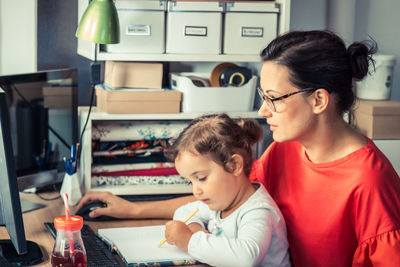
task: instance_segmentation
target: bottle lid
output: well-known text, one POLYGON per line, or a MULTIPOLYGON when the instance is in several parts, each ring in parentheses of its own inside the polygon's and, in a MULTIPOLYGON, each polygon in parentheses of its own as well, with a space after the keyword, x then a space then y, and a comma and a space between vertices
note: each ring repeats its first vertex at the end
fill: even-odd
POLYGON ((69 220, 65 217, 67 216, 59 216, 54 219, 54 225, 56 229, 56 230, 69 231, 80 231, 83 225, 83 218, 80 216, 75 215, 71 215, 69 220))

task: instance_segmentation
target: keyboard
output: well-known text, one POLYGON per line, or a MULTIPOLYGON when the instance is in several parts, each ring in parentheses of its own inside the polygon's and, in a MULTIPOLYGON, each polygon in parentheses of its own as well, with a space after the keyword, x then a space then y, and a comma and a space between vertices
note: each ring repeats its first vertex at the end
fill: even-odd
MULTIPOLYGON (((96 267, 100 266, 105 267, 114 267, 121 266, 120 262, 116 258, 112 253, 106 244, 98 237, 96 235, 92 229, 86 224, 84 224, 81 230, 81 234, 82 238, 85 248, 87 256, 87 267, 96 267)), ((53 223, 49 222, 45 222, 44 224, 55 240, 56 237, 56 230, 53 223)))
POLYGON ((8 262, 7 259, 5 259, 1 254, 0 257, 0 266, 3 267, 14 267, 18 266, 18 265, 11 263, 8 262))

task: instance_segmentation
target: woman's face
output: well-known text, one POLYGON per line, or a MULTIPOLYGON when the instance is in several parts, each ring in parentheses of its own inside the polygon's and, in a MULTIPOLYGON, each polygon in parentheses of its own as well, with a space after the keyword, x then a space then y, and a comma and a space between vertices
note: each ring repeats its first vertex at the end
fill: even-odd
MULTIPOLYGON (((311 105, 312 98, 309 92, 305 92, 292 95, 284 99, 278 100, 273 102, 275 106, 276 111, 273 111, 264 100, 258 112, 260 116, 266 118, 267 123, 270 125, 270 129, 273 133, 274 140, 280 142, 300 140, 313 131, 313 126, 316 120, 311 105)), ((260 86, 265 95, 272 98, 276 98, 298 91, 305 88, 296 88, 289 80, 289 72, 286 67, 271 61, 268 61, 263 63, 261 74, 260 86)))

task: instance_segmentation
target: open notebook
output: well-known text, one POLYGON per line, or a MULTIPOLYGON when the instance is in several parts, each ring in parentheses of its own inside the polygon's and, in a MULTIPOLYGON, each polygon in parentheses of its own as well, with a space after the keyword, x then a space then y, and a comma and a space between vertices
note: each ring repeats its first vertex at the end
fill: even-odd
POLYGON ((166 243, 159 248, 158 245, 164 238, 165 225, 159 225, 157 226, 130 227, 98 229, 97 235, 115 251, 118 253, 128 267, 139 266, 161 266, 180 265, 194 264, 198 263, 185 252, 176 247, 166 243))

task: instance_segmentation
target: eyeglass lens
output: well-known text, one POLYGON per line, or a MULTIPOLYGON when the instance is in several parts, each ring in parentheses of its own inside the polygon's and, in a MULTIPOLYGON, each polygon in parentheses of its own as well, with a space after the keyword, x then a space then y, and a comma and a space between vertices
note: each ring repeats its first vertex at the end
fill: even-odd
POLYGON ((275 112, 276 112, 275 106, 273 102, 270 98, 268 98, 262 90, 261 88, 257 88, 258 92, 258 93, 261 98, 267 105, 269 109, 275 112))

